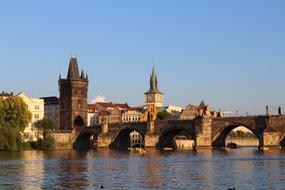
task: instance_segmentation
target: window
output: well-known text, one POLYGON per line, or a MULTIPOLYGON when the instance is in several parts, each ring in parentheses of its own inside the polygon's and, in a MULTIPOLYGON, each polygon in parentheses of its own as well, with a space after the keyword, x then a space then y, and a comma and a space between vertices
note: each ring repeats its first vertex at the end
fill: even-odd
POLYGON ((35 110, 39 110, 39 105, 35 105, 34 108, 35 110))
POLYGON ((39 114, 35 114, 34 117, 35 119, 39 119, 39 114))

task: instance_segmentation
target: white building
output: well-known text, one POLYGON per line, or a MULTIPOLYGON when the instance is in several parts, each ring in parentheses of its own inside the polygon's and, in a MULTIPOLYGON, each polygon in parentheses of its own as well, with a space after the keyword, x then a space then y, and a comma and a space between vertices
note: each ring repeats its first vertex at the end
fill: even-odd
POLYGON ((136 131, 134 131, 130 133, 130 147, 141 146, 143 145, 143 137, 136 131))
POLYGON ((123 123, 136 122, 140 122, 140 119, 143 109, 142 107, 133 107, 135 108, 130 108, 122 113, 122 121, 123 123))
POLYGON ((183 109, 183 108, 179 106, 170 105, 163 108, 163 109, 167 111, 167 112, 172 114, 173 113, 181 113, 183 109))
POLYGON ((87 126, 94 126, 99 125, 99 109, 98 109, 96 104, 88 104, 87 119, 87 126))

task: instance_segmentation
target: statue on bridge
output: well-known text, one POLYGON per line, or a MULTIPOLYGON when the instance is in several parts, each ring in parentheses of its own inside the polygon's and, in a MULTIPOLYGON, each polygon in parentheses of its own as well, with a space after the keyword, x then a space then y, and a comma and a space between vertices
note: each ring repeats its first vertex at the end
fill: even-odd
POLYGON ((278 110, 278 115, 281 116, 282 114, 281 107, 279 107, 278 110))
POLYGON ((269 107, 270 106, 266 105, 266 116, 269 116, 269 107))

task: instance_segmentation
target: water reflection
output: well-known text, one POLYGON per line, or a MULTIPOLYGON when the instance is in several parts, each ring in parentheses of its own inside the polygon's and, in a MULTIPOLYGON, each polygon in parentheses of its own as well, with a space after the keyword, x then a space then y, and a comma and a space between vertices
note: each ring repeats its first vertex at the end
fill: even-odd
POLYGON ((161 182, 161 178, 164 176, 161 173, 161 167, 159 159, 157 156, 158 154, 156 150, 154 149, 149 149, 147 150, 148 154, 148 158, 145 162, 143 174, 144 174, 143 177, 144 184, 144 188, 162 188, 163 186, 161 182))
POLYGON ((226 151, 224 150, 206 150, 175 152, 162 152, 155 149, 147 149, 147 154, 144 156, 126 152, 122 152, 105 149, 100 149, 93 151, 57 151, 45 152, 37 151, 15 152, 11 153, 5 152, 0 152, 0 189, 98 189, 102 184, 108 189, 214 189, 227 189, 233 187, 240 189, 282 189, 285 185, 285 150, 272 150, 263 152, 253 149, 246 149, 226 151))

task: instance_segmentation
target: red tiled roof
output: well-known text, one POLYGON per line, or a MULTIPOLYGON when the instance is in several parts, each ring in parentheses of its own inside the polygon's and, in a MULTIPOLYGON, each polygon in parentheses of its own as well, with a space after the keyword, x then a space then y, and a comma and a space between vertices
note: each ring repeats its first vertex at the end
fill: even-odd
POLYGON ((102 116, 108 116, 109 114, 110 113, 104 110, 103 110, 99 112, 99 115, 102 116))
POLYGON ((205 110, 207 108, 205 107, 204 107, 192 105, 192 109, 197 110, 205 110))
POLYGON ((138 112, 143 111, 143 107, 131 107, 126 110, 128 111, 140 111, 138 112))
POLYGON ((99 111, 99 110, 96 105, 97 104, 88 104, 88 113, 94 113, 99 111))
POLYGON ((109 108, 115 108, 128 109, 129 107, 127 103, 123 104, 115 103, 109 102, 111 103, 103 102, 98 102, 95 104, 98 104, 106 109, 109 108))
POLYGON ((129 107, 127 103, 123 104, 114 104, 115 106, 121 108, 126 109, 130 108, 129 107))

